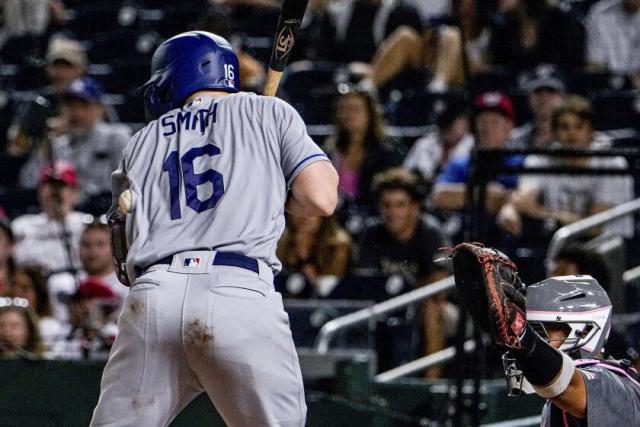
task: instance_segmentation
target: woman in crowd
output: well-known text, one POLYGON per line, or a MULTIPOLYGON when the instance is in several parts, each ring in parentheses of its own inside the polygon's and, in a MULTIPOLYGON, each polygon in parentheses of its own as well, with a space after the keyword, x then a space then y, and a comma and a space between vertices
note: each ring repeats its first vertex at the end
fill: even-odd
POLYGON ((348 233, 331 217, 325 218, 317 217, 305 218, 294 216, 288 216, 287 226, 279 243, 277 253, 278 257, 289 272, 303 274, 312 287, 311 295, 322 297, 329 295, 338 283, 346 274, 349 266, 352 249, 352 240, 348 233))
POLYGON ((372 62, 370 76, 375 87, 382 87, 404 71, 427 72, 429 79, 428 88, 433 91, 445 91, 449 86, 462 84, 464 80, 462 51, 463 39, 468 67, 471 74, 482 72, 488 69, 488 51, 490 36, 488 25, 488 7, 483 3, 476 0, 461 0, 459 10, 459 27, 446 25, 429 25, 420 33, 412 28, 404 26, 393 32, 379 48, 372 62))
POLYGON ((31 307, 37 315, 39 319, 39 333, 47 347, 50 347, 53 342, 60 337, 62 331, 62 327, 57 319, 53 317, 52 307, 47 286, 47 279, 41 267, 33 265, 18 267, 12 277, 11 294, 12 296, 26 299, 31 307))
POLYGON ((11 298, 5 297, 0 299, 0 358, 38 358, 42 356, 43 350, 43 346, 40 337, 37 316, 29 306, 28 302, 22 298, 11 298))
POLYGON ((374 199, 371 187, 373 176, 380 171, 399 164, 402 159, 400 153, 395 152, 391 144, 386 144, 382 119, 378 102, 371 94, 363 90, 351 89, 339 97, 336 104, 334 133, 325 142, 324 147, 336 168, 340 177, 339 192, 343 200, 358 204, 371 206, 374 199))

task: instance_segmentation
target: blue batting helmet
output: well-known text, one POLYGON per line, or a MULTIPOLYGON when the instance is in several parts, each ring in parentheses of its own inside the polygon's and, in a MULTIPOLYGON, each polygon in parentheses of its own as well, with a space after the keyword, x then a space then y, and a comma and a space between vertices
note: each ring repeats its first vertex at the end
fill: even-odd
POLYGON ((217 35, 202 31, 192 31, 180 34, 169 39, 160 45, 153 54, 151 66, 151 77, 144 87, 145 108, 148 120, 155 119, 172 109, 181 107, 189 96, 199 90, 209 89, 230 92, 237 92, 239 87, 239 67, 237 57, 228 41, 217 35))

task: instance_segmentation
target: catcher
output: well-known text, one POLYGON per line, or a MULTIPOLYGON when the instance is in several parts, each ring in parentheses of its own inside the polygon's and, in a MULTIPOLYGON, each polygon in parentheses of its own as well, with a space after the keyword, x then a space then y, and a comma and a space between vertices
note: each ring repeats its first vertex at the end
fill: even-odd
POLYGON ((527 287, 521 283, 515 264, 501 252, 475 243, 463 243, 454 248, 450 256, 453 260, 455 282, 461 301, 480 328, 490 335, 494 343, 506 352, 503 358, 507 379, 511 387, 511 394, 529 390, 548 400, 543 410, 541 426, 583 427, 620 426, 638 425, 640 418, 640 386, 637 373, 626 361, 602 361, 600 355, 610 330, 611 304, 606 292, 591 275, 553 277, 527 287))

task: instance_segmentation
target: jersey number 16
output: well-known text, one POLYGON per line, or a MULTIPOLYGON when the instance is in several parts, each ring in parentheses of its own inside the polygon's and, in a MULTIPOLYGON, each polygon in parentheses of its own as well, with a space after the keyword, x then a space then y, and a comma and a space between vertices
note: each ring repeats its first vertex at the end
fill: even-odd
POLYGON ((180 164, 182 167, 182 178, 187 206, 199 213, 214 208, 224 194, 224 185, 223 176, 217 171, 210 169, 202 173, 195 173, 193 163, 195 159, 206 155, 211 156, 216 156, 221 153, 220 148, 209 144, 204 146, 191 148, 180 159, 178 155, 178 151, 174 151, 168 156, 163 165, 163 170, 169 174, 171 207, 171 220, 181 219, 180 194, 180 164), (206 183, 211 183, 213 187, 213 191, 210 197, 204 200, 199 200, 197 192, 197 187, 206 183))

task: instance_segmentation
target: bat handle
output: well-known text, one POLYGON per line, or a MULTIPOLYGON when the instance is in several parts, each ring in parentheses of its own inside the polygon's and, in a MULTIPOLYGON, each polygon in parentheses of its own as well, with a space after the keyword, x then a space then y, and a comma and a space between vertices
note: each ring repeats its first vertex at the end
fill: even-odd
POLYGON ((268 96, 275 96, 283 73, 282 71, 277 71, 269 68, 266 78, 263 95, 268 96))

